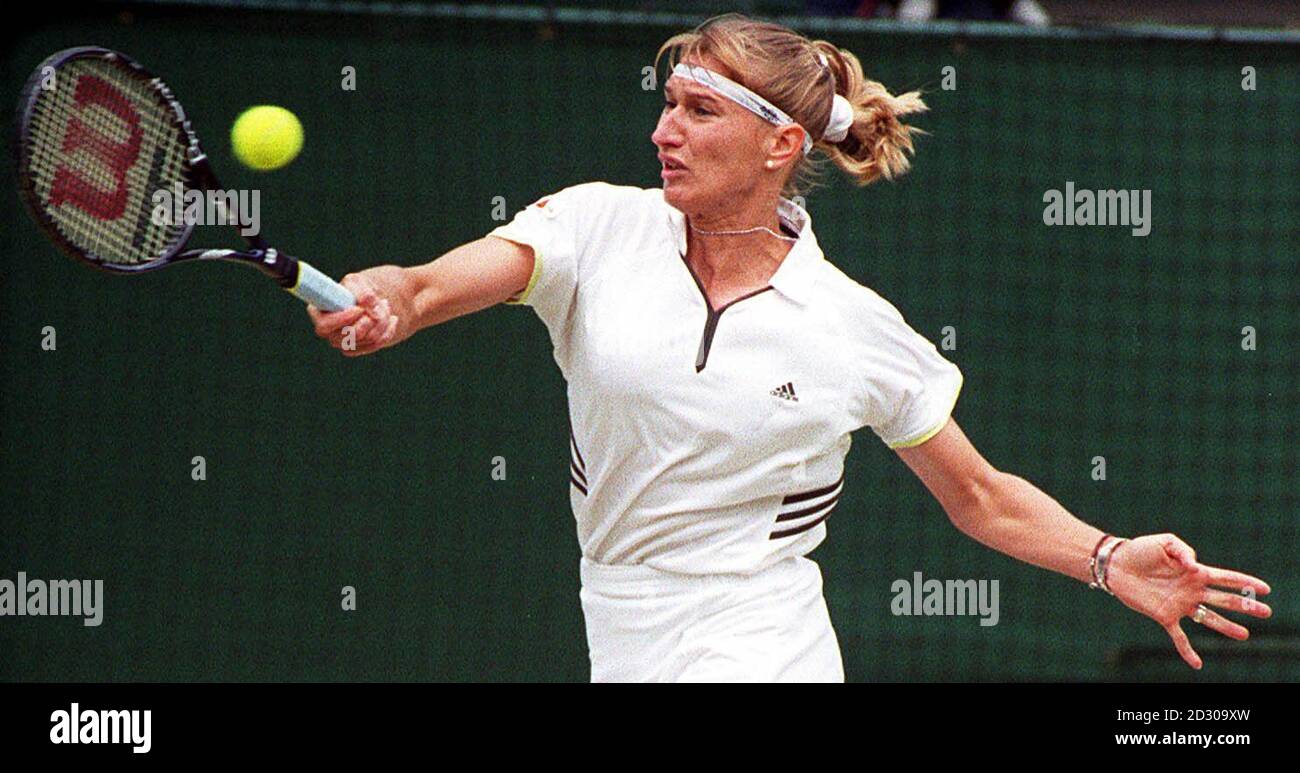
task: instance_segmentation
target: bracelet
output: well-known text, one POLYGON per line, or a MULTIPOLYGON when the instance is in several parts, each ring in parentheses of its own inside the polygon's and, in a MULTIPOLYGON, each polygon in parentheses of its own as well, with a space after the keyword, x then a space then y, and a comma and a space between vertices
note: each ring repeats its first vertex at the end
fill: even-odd
POLYGON ((1098 552, 1102 545, 1114 535, 1108 534, 1103 534, 1094 547, 1089 559, 1089 571, 1092 579, 1089 583, 1089 587, 1095 589, 1099 588, 1096 563, 1098 552))
POLYGON ((1118 538, 1108 534, 1103 537, 1094 550, 1094 554, 1090 559, 1090 570, 1094 579, 1089 585, 1092 589, 1101 589, 1109 594, 1114 595, 1107 585, 1107 577, 1113 555, 1120 545, 1128 540, 1122 538, 1118 538))

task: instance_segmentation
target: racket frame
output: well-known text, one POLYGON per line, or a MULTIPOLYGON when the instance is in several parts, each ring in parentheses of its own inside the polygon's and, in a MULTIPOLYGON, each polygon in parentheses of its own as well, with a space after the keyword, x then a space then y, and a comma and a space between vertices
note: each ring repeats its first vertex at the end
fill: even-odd
POLYGON ((60 67, 72 59, 94 57, 124 69, 130 76, 148 85, 167 109, 172 124, 186 143, 185 181, 187 188, 202 191, 223 190, 202 147, 191 121, 169 87, 137 61, 118 51, 98 46, 78 46, 59 51, 43 60, 24 86, 18 108, 16 138, 14 149, 20 197, 40 227, 62 251, 80 262, 113 274, 138 274, 180 262, 194 260, 222 260, 254 266, 272 278, 282 287, 294 292, 309 271, 317 285, 327 279, 313 269, 303 270, 301 261, 270 246, 260 234, 241 235, 249 245, 247 250, 221 249, 184 249, 196 228, 196 223, 185 223, 181 235, 165 253, 154 259, 134 264, 113 263, 98 255, 90 255, 66 238, 46 211, 31 175, 26 174, 29 159, 27 137, 47 68, 52 68, 56 76, 60 67))

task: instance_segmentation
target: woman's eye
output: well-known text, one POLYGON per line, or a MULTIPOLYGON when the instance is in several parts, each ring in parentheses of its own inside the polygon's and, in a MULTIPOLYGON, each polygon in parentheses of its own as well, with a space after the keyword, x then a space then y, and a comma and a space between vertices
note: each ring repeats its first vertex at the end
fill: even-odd
MULTIPOLYGON (((706 116, 714 116, 713 112, 701 107, 697 107, 693 109, 696 114, 706 116)), ((677 103, 670 101, 664 101, 664 110, 669 110, 676 107, 677 103)))

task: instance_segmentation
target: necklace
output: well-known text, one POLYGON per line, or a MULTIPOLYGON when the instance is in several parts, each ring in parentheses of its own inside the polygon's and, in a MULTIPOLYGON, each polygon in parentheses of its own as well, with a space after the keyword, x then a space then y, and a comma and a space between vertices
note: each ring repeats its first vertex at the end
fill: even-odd
POLYGON ((733 230, 711 231, 698 228, 690 223, 690 228, 698 233, 709 235, 740 235, 760 231, 764 231, 777 238, 789 241, 798 241, 798 237, 791 237, 779 234, 764 226, 759 226, 747 229, 739 230, 733 230))

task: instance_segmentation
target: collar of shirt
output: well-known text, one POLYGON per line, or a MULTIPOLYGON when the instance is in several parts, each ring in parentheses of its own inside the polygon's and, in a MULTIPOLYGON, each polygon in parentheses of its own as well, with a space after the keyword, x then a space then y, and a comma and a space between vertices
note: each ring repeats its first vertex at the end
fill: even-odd
MULTIPOLYGON (((814 277, 815 264, 823 258, 812 229, 811 217, 807 211, 787 198, 778 199, 778 216, 782 223, 798 234, 798 239, 769 281, 770 286, 800 305, 809 303, 814 277)), ((686 219, 684 214, 665 202, 676 247, 683 256, 687 250, 686 219)))

